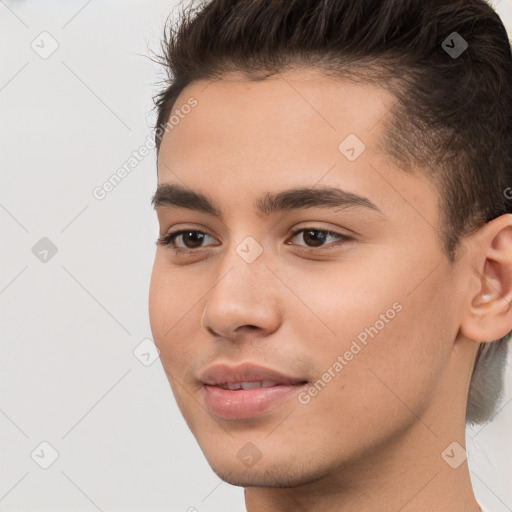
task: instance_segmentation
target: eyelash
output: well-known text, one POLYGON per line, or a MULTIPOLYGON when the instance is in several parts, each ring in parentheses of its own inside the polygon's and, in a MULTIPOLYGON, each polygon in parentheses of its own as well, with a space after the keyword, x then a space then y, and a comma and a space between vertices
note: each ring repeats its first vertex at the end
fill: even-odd
MULTIPOLYGON (((175 239, 179 236, 186 233, 198 233, 212 237, 207 233, 201 230, 183 229, 167 233, 166 235, 162 236, 157 239, 157 244, 159 243, 165 246, 169 246, 176 254, 190 253, 197 252, 205 247, 201 247, 194 249, 184 249, 176 246, 175 239)), ((302 232, 312 231, 332 236, 338 237, 342 243, 352 240, 352 238, 333 231, 315 228, 316 227, 308 227, 304 228, 300 228, 293 231, 291 238, 293 238, 298 234, 302 232)), ((299 246, 301 251, 310 252, 316 252, 332 249, 332 243, 325 246, 321 246, 317 248, 305 246, 299 246)))

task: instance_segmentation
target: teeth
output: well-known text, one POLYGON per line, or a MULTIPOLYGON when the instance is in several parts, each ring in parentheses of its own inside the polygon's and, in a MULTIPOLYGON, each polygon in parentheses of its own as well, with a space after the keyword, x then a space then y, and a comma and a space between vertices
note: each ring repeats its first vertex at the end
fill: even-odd
POLYGON ((219 385, 220 388, 231 390, 247 389, 260 388, 265 388, 272 387, 278 385, 278 383, 274 381, 270 380, 264 380, 262 381, 241 382, 235 383, 227 383, 219 385))
POLYGON ((255 381, 251 382, 242 382, 241 385, 242 389, 249 389, 262 387, 261 385, 261 381, 255 381))
POLYGON ((237 390, 242 388, 242 387, 241 383, 227 383, 229 384, 225 384, 226 388, 226 389, 233 390, 237 390))

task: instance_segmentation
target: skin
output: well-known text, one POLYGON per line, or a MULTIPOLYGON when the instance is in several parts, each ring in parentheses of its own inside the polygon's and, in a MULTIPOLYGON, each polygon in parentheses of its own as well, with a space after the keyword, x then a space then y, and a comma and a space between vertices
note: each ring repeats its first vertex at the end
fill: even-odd
MULTIPOLYGON (((465 448, 465 413, 469 383, 479 341, 494 341, 512 329, 512 214, 497 218, 466 239, 455 264, 450 264, 441 247, 437 225, 437 189, 419 173, 410 175, 395 167, 379 145, 393 97, 380 87, 329 78, 314 70, 296 69, 256 83, 235 72, 212 82, 197 82, 187 87, 176 101, 175 110, 193 96, 199 104, 164 136, 159 155, 158 184, 181 184, 207 195, 221 207, 225 222, 209 214, 177 207, 157 207, 161 236, 175 229, 205 230, 209 235, 194 254, 175 254, 169 246, 157 245, 149 296, 150 320, 154 339, 178 406, 213 470, 226 482, 244 487, 248 512, 281 511, 479 512, 472 488, 466 460, 454 470, 440 455, 453 441, 465 448), (207 411, 197 376, 214 363, 251 361, 315 383, 351 345, 353 340, 397 302, 403 307, 322 390, 305 405, 294 396, 272 411, 247 420, 221 420, 207 411), (254 197, 298 186, 312 188, 326 185, 342 188, 369 198, 383 214, 362 208, 332 210, 316 207, 262 216, 253 208, 254 197), (329 230, 352 237, 347 243, 328 236, 323 251, 302 234, 291 235, 293 228, 329 230), (349 161, 337 148, 348 134, 356 134, 367 148, 354 162, 349 161), (248 235, 261 245, 263 253, 250 265, 235 250, 248 235), (237 456, 237 452, 250 441, 262 457, 249 468, 237 456)), ((180 237, 175 242, 184 249, 188 241, 180 237)))

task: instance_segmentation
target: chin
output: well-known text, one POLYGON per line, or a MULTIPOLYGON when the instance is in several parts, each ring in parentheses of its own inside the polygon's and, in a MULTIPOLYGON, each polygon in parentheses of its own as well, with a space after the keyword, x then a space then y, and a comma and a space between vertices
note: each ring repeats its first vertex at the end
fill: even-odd
POLYGON ((212 469, 220 479, 232 485, 242 487, 255 487, 284 488, 301 486, 321 479, 328 475, 329 469, 317 467, 311 460, 307 461, 309 465, 305 465, 306 461, 296 461, 293 464, 288 457, 286 461, 281 462, 277 461, 274 456, 272 461, 262 459, 257 462, 251 467, 246 467, 238 458, 226 460, 225 456, 215 459, 210 456, 206 458, 212 469))

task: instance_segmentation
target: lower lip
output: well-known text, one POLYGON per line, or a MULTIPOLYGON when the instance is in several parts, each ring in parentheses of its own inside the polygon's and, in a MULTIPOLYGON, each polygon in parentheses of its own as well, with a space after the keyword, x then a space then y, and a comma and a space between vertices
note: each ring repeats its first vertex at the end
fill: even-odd
POLYGON ((234 390, 229 390, 214 386, 205 385, 205 401, 208 408, 213 414, 224 419, 245 419, 254 417, 269 410, 281 402, 285 399, 297 394, 304 384, 296 385, 281 385, 264 388, 257 388, 234 390))

